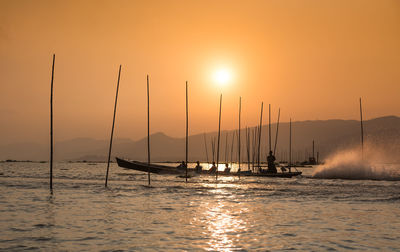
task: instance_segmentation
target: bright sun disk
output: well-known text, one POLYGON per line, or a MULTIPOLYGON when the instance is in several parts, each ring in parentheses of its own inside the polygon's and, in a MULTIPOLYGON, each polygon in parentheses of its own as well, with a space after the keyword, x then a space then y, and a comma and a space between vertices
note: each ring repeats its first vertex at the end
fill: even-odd
POLYGON ((214 79, 216 83, 222 86, 225 86, 230 81, 232 77, 231 72, 227 69, 218 69, 214 74, 214 79))

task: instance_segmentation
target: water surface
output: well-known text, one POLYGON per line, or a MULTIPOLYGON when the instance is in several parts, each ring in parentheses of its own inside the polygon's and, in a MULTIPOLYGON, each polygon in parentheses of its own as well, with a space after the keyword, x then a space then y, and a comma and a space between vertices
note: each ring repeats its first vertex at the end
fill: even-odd
POLYGON ((217 183, 214 177, 202 176, 190 179, 188 184, 176 176, 152 175, 151 187, 147 186, 147 174, 123 169, 112 163, 108 189, 104 189, 105 164, 89 165, 85 163, 56 163, 54 169, 54 193, 50 194, 48 188, 48 164, 28 163, 0 163, 0 248, 6 250, 151 250, 155 251, 174 250, 209 250, 213 251, 252 250, 301 250, 310 251, 333 250, 400 250, 400 181, 348 180, 312 179, 307 176, 313 173, 313 168, 302 168, 306 177, 286 179, 282 178, 221 177, 217 183))

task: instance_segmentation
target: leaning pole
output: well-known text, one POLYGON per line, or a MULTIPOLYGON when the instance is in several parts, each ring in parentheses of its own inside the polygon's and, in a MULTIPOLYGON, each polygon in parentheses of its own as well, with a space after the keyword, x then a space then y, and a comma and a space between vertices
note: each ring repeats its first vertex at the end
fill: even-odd
POLYGON ((114 108, 113 119, 112 127, 111 132, 109 149, 107 165, 106 176, 105 183, 105 187, 107 187, 108 181, 109 168, 111 155, 112 146, 114 129, 116 112, 118 95, 120 78, 121 70, 121 66, 120 64, 119 69, 118 78, 116 92, 114 108))

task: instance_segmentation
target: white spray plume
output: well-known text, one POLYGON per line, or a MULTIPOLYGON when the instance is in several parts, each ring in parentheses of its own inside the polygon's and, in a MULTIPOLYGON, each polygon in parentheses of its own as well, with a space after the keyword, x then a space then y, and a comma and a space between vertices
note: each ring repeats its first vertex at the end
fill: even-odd
POLYGON ((382 155, 375 150, 372 153, 369 148, 365 148, 364 154, 364 158, 363 158, 359 147, 358 150, 352 149, 341 151, 334 154, 326 160, 324 165, 319 166, 313 173, 313 178, 338 179, 348 179, 363 180, 367 179, 376 180, 400 180, 400 164, 383 164, 384 160, 382 155))

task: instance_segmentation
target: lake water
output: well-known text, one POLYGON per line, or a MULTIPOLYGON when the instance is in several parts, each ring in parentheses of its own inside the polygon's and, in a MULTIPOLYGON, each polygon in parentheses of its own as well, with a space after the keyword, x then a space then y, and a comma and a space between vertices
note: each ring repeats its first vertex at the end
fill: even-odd
POLYGON ((321 179, 310 178, 314 168, 300 168, 306 176, 288 179, 244 177, 222 177, 216 182, 214 177, 201 176, 189 179, 188 183, 176 176, 151 174, 152 186, 147 186, 147 174, 123 169, 112 164, 110 170, 109 188, 104 189, 105 164, 89 165, 85 163, 56 163, 54 167, 54 192, 50 195, 48 187, 48 164, 32 163, 0 163, 0 250, 66 250, 70 251, 133 250, 159 251, 174 250, 246 251, 287 250, 319 251, 324 250, 400 250, 400 181, 321 179))

